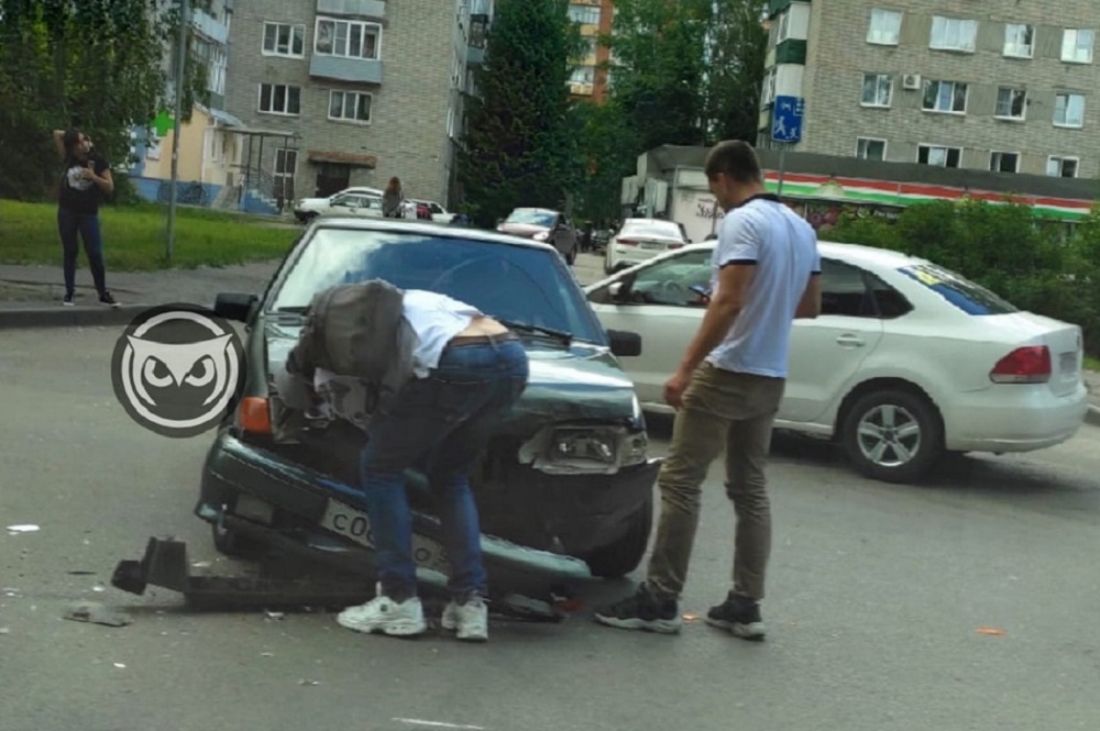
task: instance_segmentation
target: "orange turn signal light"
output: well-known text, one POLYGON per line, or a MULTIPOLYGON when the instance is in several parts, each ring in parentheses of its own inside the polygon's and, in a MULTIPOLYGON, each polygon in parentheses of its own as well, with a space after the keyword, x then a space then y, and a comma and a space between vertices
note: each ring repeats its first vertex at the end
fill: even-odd
POLYGON ((272 429, 269 404, 267 398, 255 397, 245 397, 240 403, 238 415, 239 424, 245 432, 260 434, 272 434, 272 429))

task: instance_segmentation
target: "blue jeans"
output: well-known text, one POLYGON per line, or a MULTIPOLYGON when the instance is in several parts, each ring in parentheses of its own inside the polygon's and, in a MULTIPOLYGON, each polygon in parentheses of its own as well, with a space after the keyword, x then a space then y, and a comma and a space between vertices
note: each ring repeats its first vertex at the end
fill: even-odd
POLYGON ((85 251, 96 288, 101 296, 106 292, 105 277, 105 267, 103 257, 103 246, 97 214, 82 214, 63 208, 58 208, 58 227, 63 249, 63 267, 66 296, 72 297, 75 287, 75 274, 78 251, 78 234, 83 240, 85 251))
POLYGON ((375 563, 384 594, 397 602, 416 595, 416 573, 412 550, 412 521, 403 472, 411 468, 425 473, 437 502, 445 546, 451 566, 449 590, 458 601, 487 593, 487 578, 482 558, 478 512, 469 481, 469 471, 486 446, 495 426, 524 390, 528 375, 527 353, 517 340, 450 346, 444 352, 438 367, 426 378, 412 380, 397 394, 390 412, 373 416, 369 427, 368 442, 361 455, 361 475, 364 505, 371 521, 375 545, 375 563))

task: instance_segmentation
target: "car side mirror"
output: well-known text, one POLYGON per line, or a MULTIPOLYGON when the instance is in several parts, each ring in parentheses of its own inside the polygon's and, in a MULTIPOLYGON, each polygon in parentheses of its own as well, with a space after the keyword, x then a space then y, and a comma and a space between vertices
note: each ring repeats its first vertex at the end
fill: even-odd
POLYGON ((608 330, 611 352, 615 355, 621 357, 633 357, 640 356, 642 352, 642 341, 641 336, 637 333, 625 331, 608 330))
POLYGON ((232 293, 219 293, 216 298, 214 309, 215 314, 225 320, 247 322, 252 312, 253 307, 258 301, 258 296, 254 294, 232 293))

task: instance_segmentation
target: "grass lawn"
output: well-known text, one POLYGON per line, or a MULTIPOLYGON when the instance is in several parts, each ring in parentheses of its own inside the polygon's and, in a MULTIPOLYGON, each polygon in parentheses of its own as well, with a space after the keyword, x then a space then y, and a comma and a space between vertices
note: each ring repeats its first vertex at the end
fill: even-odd
MULTIPOLYGON (((186 269, 204 265, 221 266, 281 257, 299 234, 294 228, 239 214, 181 207, 177 209, 176 236, 172 266, 186 269)), ((165 253, 167 206, 152 204, 140 204, 132 206, 105 206, 99 211, 107 270, 130 271, 166 268, 165 253)), ((59 264, 61 256, 56 220, 56 203, 26 203, 0 199, 0 264, 59 264)))
POLYGON ((1089 356, 1085 356, 1085 368, 1092 371, 1096 372, 1100 372, 1100 358, 1093 357, 1089 356))

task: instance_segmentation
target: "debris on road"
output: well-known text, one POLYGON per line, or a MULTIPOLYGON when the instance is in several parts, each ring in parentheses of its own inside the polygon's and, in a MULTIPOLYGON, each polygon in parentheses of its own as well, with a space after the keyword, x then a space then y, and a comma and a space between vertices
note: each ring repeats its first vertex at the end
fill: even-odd
POLYGON ((205 568, 209 568, 213 565, 210 561, 198 561, 196 562, 192 562, 191 567, 201 569, 205 568))
POLYGON ((264 652, 259 655, 262 657, 274 657, 274 653, 270 652, 264 652))
POLYGON ((101 593, 106 591, 106 587, 100 584, 96 584, 98 585, 93 586, 92 591, 97 593, 101 593))
POLYGON ((122 612, 109 609, 100 603, 92 602, 82 602, 72 606, 62 615, 63 619, 80 622, 93 623, 113 627, 122 627, 132 623, 132 619, 122 612))
POLYGON ((126 664, 117 662, 112 664, 114 667, 120 669, 126 669, 126 664))
POLYGON ((29 524, 17 524, 15 525, 11 525, 6 528, 11 536, 25 533, 31 533, 39 531, 40 529, 39 525, 29 524))
POLYGON ((83 570, 72 570, 65 572, 69 575, 78 576, 87 576, 94 575, 97 573, 93 571, 83 570))
POLYGON ((987 636, 1004 636, 1007 632, 1003 629, 994 627, 979 627, 976 633, 987 636))
POLYGON ((299 679, 299 686, 319 686, 320 682, 315 680, 299 679))
POLYGON ((265 615, 267 619, 274 620, 283 620, 285 617, 285 613, 281 612, 265 610, 265 615))
POLYGON ((10 634, 10 628, 6 627, 0 627, 0 635, 6 635, 10 634))
POLYGON ((698 614, 689 612, 682 615, 683 622, 692 623, 697 622, 700 618, 698 614))

